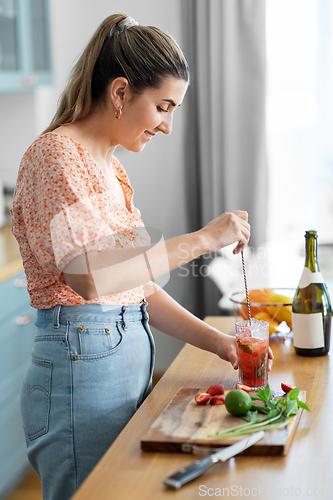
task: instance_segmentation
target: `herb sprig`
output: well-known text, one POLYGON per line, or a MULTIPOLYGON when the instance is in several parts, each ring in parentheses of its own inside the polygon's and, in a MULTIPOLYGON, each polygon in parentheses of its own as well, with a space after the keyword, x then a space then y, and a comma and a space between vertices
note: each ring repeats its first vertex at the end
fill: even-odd
POLYGON ((242 417, 247 423, 224 430, 209 437, 233 436, 253 433, 264 429, 264 431, 278 429, 286 426, 292 416, 297 415, 299 408, 310 411, 307 405, 298 398, 300 390, 300 388, 296 387, 286 394, 284 400, 280 396, 274 397, 268 383, 264 389, 258 389, 258 394, 251 395, 252 401, 259 401, 264 403, 264 405, 254 403, 249 411, 242 417), (260 413, 265 414, 265 417, 259 416, 260 413))
POLYGON ((250 355, 252 355, 252 351, 248 344, 242 344, 240 340, 238 339, 237 338, 237 343, 239 348, 241 349, 246 353, 250 355))

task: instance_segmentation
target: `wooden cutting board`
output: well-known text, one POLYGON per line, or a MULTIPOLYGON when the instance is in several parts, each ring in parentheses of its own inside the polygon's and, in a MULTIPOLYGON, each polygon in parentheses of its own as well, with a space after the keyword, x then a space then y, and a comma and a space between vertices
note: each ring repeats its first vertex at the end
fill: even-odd
MULTIPOLYGON (((200 405, 195 402, 194 398, 197 393, 207 391, 196 388, 181 388, 155 421, 141 440, 141 448, 145 451, 188 452, 200 454, 212 448, 227 446, 245 437, 245 435, 229 438, 224 437, 216 438, 209 437, 224 429, 247 422, 243 419, 230 415, 224 405, 215 405, 208 404, 200 405)), ((274 455, 287 454, 303 410, 300 407, 298 415, 292 417, 287 426, 280 429, 265 432, 265 437, 242 453, 249 455, 274 455)), ((305 402, 306 398, 305 390, 299 393, 299 399, 305 402)))

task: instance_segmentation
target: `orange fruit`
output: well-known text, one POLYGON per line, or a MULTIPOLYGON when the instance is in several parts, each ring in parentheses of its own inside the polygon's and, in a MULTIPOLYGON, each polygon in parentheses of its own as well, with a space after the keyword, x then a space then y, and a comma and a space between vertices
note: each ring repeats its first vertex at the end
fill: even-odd
MULTIPOLYGON (((250 304, 252 303, 266 304, 268 299, 271 294, 271 289, 254 289, 249 291, 249 300, 250 304)), ((250 305, 251 317, 254 317, 257 313, 264 312, 268 312, 266 306, 252 306, 250 305)), ((240 310, 241 314, 244 319, 248 319, 248 314, 247 305, 242 305, 240 310)), ((247 300, 245 296, 244 302, 247 300)))

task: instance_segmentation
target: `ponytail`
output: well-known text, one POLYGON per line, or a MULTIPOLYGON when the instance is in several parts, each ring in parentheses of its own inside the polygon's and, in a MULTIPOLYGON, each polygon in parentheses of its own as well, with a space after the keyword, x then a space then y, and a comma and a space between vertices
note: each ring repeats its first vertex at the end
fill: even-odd
POLYGON ((116 77, 123 77, 128 80, 131 90, 135 94, 141 94, 147 87, 157 88, 168 75, 188 81, 189 73, 187 62, 180 48, 171 37, 155 27, 141 26, 132 19, 123 14, 116 14, 108 17, 104 20, 96 31, 72 70, 68 83, 61 96, 58 108, 52 121, 44 133, 54 130, 61 125, 70 124, 87 116, 93 106, 104 98, 108 86, 116 77))

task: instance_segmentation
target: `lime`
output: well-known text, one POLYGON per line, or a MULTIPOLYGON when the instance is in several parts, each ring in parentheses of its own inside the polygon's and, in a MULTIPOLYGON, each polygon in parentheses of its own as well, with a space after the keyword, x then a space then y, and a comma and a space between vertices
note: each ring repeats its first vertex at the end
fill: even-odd
POLYGON ((250 395, 246 392, 240 389, 234 389, 227 394, 225 398, 225 405, 228 412, 235 416, 242 416, 246 414, 250 410, 252 405, 252 401, 250 395))

